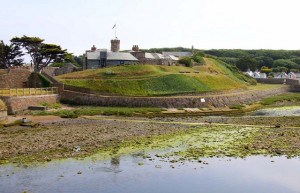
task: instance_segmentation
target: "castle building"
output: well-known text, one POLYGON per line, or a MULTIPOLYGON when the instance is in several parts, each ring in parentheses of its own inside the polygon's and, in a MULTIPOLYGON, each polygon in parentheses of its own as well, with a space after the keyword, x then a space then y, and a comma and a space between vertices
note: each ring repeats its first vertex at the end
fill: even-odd
POLYGON ((98 49, 94 46, 90 49, 92 50, 87 50, 84 55, 84 60, 83 69, 93 69, 111 66, 123 65, 128 64, 135 64, 139 62, 137 58, 132 55, 132 54, 124 52, 119 52, 120 50, 120 40, 116 38, 116 39, 111 40, 111 52, 106 49, 98 49))

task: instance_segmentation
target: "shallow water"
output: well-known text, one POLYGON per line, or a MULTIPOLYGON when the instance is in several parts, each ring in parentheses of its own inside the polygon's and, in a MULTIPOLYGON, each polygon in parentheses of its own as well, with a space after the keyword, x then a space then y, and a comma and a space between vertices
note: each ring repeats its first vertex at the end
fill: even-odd
POLYGON ((45 164, 33 166, 22 166, 4 165, 0 166, 0 193, 14 193, 26 191, 33 193, 73 192, 80 193, 142 193, 177 193, 181 192, 194 193, 199 193, 203 192, 208 193, 222 192, 239 193, 264 193, 268 192, 277 193, 293 193, 300 192, 300 161, 298 158, 290 159, 283 157, 248 157, 247 159, 217 158, 201 159, 202 163, 196 162, 173 163, 160 161, 158 157, 153 160, 145 159, 138 155, 126 155, 109 160, 99 160, 95 157, 81 160, 70 159, 62 161, 55 161, 45 164))
POLYGON ((289 106, 287 107, 270 108, 262 109, 252 112, 251 115, 256 116, 300 116, 300 106, 289 106))

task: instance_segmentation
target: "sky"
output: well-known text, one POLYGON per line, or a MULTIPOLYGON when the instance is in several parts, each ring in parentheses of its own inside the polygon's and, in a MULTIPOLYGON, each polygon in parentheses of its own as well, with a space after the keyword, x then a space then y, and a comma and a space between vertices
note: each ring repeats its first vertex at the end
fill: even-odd
POLYGON ((11 38, 25 35, 39 37, 45 39, 45 43, 52 43, 60 45, 75 55, 81 55, 93 45, 97 47, 110 49, 110 40, 115 37, 112 27, 117 24, 117 36, 121 41, 121 50, 131 49, 132 45, 139 45, 140 48, 183 47, 189 48, 193 45, 196 49, 283 49, 296 50, 300 49, 300 27, 299 23, 300 15, 300 0, 294 0, 25 0, 0 0, 1 9, 0 14, 0 39, 8 44, 11 38))

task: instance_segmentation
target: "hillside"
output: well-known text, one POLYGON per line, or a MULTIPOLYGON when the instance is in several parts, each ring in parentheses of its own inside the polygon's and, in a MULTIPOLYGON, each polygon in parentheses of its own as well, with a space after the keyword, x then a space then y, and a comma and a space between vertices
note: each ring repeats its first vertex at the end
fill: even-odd
POLYGON ((253 80, 237 72, 232 71, 225 67, 225 64, 209 58, 205 58, 205 65, 190 68, 181 66, 169 66, 147 65, 139 65, 121 66, 77 72, 63 75, 58 77, 58 79, 68 85, 83 87, 91 89, 104 94, 134 96, 149 96, 168 95, 188 93, 196 93, 234 89, 242 88, 246 88, 249 83, 244 81, 253 81, 253 80))

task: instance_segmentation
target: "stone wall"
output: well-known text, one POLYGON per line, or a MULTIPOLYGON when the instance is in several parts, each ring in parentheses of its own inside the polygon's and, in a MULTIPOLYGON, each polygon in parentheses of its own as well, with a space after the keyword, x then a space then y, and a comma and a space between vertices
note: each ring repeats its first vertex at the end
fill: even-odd
POLYGON ((83 105, 108 106, 115 106, 138 107, 151 107, 174 108, 181 108, 185 107, 196 108, 200 108, 212 106, 217 107, 221 107, 233 105, 235 104, 250 103, 254 102, 266 97, 285 93, 291 90, 289 86, 284 86, 277 89, 272 89, 261 91, 248 91, 230 94, 217 95, 195 96, 188 96, 166 97, 131 97, 109 96, 102 96, 94 94, 80 93, 79 92, 67 91, 66 90, 61 93, 61 100, 67 102, 74 104, 83 105), (204 98, 205 102, 202 102, 204 98))
POLYGON ((284 84, 286 79, 274 78, 254 78, 256 79, 258 83, 267 84, 284 84))
POLYGON ((2 101, 6 104, 8 114, 14 114, 20 111, 22 111, 28 109, 29 106, 38 106, 42 104, 40 103, 46 103, 44 102, 51 103, 55 103, 59 101, 59 95, 42 95, 40 96, 31 96, 13 97, 0 97, 2 101))
POLYGON ((7 74, 0 75, 0 88, 21 88, 28 87, 30 75, 32 73, 30 69, 22 67, 18 68, 14 68, 9 70, 7 74))
POLYGON ((300 85, 300 80, 294 79, 286 79, 286 84, 291 85, 300 85))

